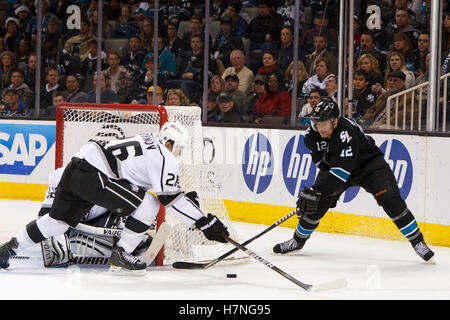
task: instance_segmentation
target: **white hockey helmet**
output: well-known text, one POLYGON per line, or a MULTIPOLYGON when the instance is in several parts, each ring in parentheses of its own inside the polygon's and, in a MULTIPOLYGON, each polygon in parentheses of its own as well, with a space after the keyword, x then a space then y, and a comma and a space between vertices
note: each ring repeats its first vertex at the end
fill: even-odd
POLYGON ((190 138, 189 134, 181 123, 176 121, 168 121, 164 123, 160 130, 160 136, 164 144, 169 140, 173 142, 172 152, 177 158, 181 153, 183 148, 188 146, 190 138))

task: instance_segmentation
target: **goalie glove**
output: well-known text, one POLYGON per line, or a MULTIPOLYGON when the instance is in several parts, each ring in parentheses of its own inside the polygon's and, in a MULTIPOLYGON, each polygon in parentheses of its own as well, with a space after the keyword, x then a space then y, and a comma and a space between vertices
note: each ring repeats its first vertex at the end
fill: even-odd
POLYGON ((309 215, 314 214, 318 211, 317 210, 322 193, 311 188, 305 187, 301 192, 297 201, 297 208, 299 211, 298 215, 299 219, 302 215, 309 215))
POLYGON ((229 236, 226 226, 215 216, 210 213, 205 217, 200 218, 195 224, 196 227, 202 231, 205 236, 208 240, 216 241, 224 243, 228 243, 224 236, 229 236))

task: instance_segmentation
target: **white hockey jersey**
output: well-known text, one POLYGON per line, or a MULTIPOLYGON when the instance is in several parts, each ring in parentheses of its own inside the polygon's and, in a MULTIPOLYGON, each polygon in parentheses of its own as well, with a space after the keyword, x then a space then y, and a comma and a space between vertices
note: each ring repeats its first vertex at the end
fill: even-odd
POLYGON ((94 142, 90 142, 84 145, 73 157, 82 158, 107 176, 112 179, 124 179, 131 183, 148 191, 151 190, 161 199, 162 195, 173 199, 168 203, 163 203, 166 207, 172 207, 171 212, 175 214, 178 218, 189 226, 193 225, 196 221, 204 215, 196 205, 186 197, 179 183, 179 175, 180 171, 178 162, 174 155, 165 147, 157 133, 143 133, 130 138, 111 141, 103 148, 98 144, 94 142))

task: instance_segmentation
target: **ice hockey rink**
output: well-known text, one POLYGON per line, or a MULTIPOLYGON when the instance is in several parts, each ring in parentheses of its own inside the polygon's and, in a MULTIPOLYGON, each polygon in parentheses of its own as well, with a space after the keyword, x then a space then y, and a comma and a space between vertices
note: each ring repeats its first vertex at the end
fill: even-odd
MULTIPOLYGON (((292 237, 293 229, 278 227, 248 245, 248 248, 300 281, 313 284, 341 278, 347 279, 348 285, 342 289, 319 292, 307 292, 251 257, 235 264, 219 263, 205 270, 180 270, 167 266, 155 268, 142 277, 110 275, 106 267, 71 267, 46 269, 37 261, 13 261, 10 270, 0 270, 0 300, 16 299, 87 300, 217 300, 415 300, 445 300, 450 298, 450 247, 433 247, 435 254, 435 264, 424 263, 415 253, 408 242, 386 240, 338 234, 314 233, 303 250, 295 254, 287 256, 274 255, 270 252, 274 244, 292 237), (226 278, 229 273, 237 274, 237 278, 226 278)), ((41 204, 34 201, 0 200, 2 220, 0 227, 0 243, 6 241, 36 216, 41 204)), ((242 242, 262 231, 268 226, 234 222, 242 242)), ((39 256, 41 247, 32 248, 29 253, 39 256)), ((274 222, 287 213, 274 218, 274 222)))

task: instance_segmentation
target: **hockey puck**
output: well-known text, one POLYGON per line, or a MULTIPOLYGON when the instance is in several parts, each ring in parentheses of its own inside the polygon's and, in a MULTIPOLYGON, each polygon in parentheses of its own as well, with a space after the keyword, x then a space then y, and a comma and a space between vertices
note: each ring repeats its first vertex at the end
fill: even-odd
POLYGON ((227 274, 227 276, 226 274, 227 278, 237 278, 237 274, 227 274))

